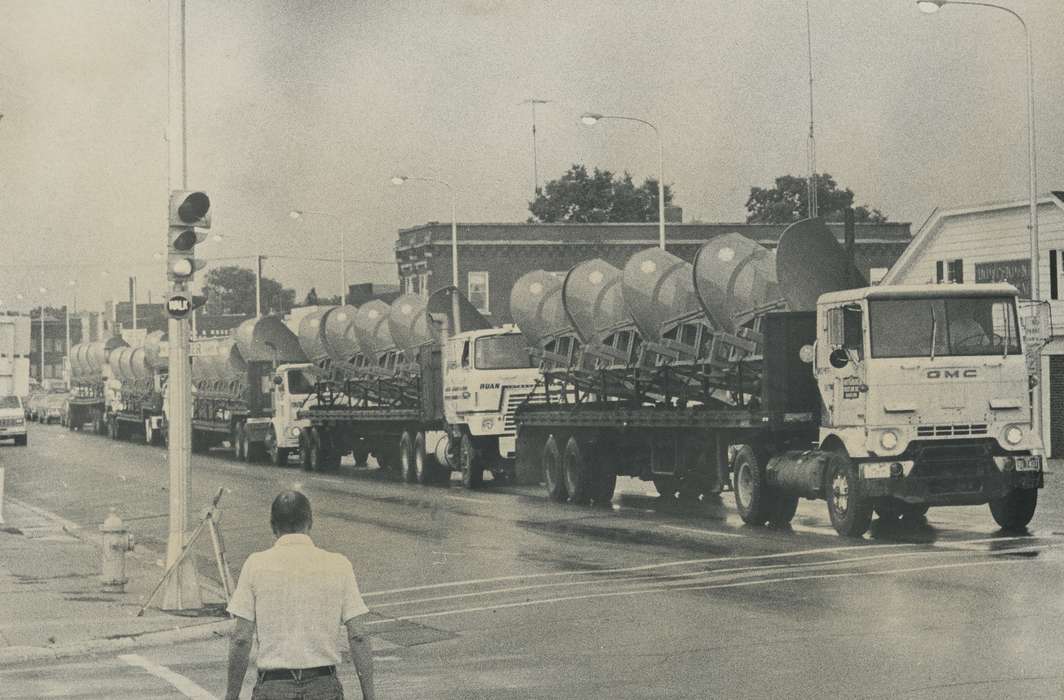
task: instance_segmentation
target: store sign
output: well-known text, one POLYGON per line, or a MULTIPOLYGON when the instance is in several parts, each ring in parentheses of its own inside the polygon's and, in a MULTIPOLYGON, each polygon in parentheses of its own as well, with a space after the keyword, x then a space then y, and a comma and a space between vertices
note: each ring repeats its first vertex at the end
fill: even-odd
POLYGON ((1006 282, 1018 288, 1020 299, 1031 299, 1030 259, 1015 259, 1011 260, 975 263, 975 283, 987 283, 1006 282))

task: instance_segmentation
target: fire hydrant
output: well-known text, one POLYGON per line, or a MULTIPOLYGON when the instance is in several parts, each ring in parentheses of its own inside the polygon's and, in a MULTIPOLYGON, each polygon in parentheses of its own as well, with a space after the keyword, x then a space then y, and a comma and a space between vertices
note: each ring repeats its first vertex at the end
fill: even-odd
POLYGON ((109 592, 122 593, 127 580, 125 573, 125 554, 134 550, 134 537, 112 507, 109 514, 99 529, 102 533, 101 548, 101 581, 104 591, 109 592))

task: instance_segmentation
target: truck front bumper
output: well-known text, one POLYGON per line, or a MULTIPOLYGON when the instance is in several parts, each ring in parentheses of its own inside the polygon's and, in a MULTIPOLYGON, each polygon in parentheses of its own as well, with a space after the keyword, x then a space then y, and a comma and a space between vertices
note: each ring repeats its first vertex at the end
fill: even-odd
POLYGON ((1043 460, 1040 456, 1018 455, 962 454, 958 459, 908 460, 866 462, 860 465, 863 492, 869 498, 889 497, 910 503, 933 506, 946 505, 978 505, 1002 497, 1017 488, 1040 488, 1044 487, 1043 460))

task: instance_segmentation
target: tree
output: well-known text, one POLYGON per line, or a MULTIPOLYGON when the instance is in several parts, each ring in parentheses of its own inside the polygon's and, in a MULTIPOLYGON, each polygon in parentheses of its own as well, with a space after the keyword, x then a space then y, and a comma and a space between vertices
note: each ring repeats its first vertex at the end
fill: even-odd
MULTIPOLYGON (((528 205, 532 216, 528 221, 547 223, 656 222, 658 218, 658 180, 647 178, 639 188, 634 183, 631 175, 627 171, 619 178, 609 171, 595 168, 590 175, 584 165, 574 164, 561 178, 549 181, 542 189, 537 191, 537 197, 528 205)), ((673 195, 670 187, 666 185, 664 191, 666 205, 672 204, 673 195)))
MULTIPOLYGON (((752 187, 746 205, 748 223, 789 223, 799 219, 808 218, 807 178, 785 175, 776 178, 774 188, 764 189, 756 186, 752 187)), ((840 189, 830 174, 825 173, 816 175, 817 189, 817 212, 825 221, 843 221, 844 209, 853 206, 854 192, 848 188, 840 189)), ((854 207, 855 221, 867 223, 884 223, 888 218, 879 210, 862 205, 854 207)))
MULTIPOLYGON (((212 312, 220 314, 237 314, 252 315, 256 312, 255 293, 255 274, 251 270, 236 266, 225 266, 212 269, 207 273, 204 287, 208 294, 208 303, 212 312)), ((262 296, 261 305, 264 313, 276 312, 285 313, 294 305, 295 293, 294 289, 284 288, 279 282, 263 276, 260 283, 262 296)))

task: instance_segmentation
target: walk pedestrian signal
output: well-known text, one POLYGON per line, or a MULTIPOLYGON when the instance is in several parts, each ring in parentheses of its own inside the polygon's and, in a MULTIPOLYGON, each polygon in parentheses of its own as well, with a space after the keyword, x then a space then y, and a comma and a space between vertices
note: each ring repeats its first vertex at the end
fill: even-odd
POLYGON ((195 245, 205 240, 207 233, 196 229, 206 229, 210 227, 210 199, 206 193, 197 191, 172 191, 170 195, 167 267, 167 278, 173 282, 185 282, 190 280, 196 271, 204 267, 205 261, 196 261, 194 251, 195 245))

